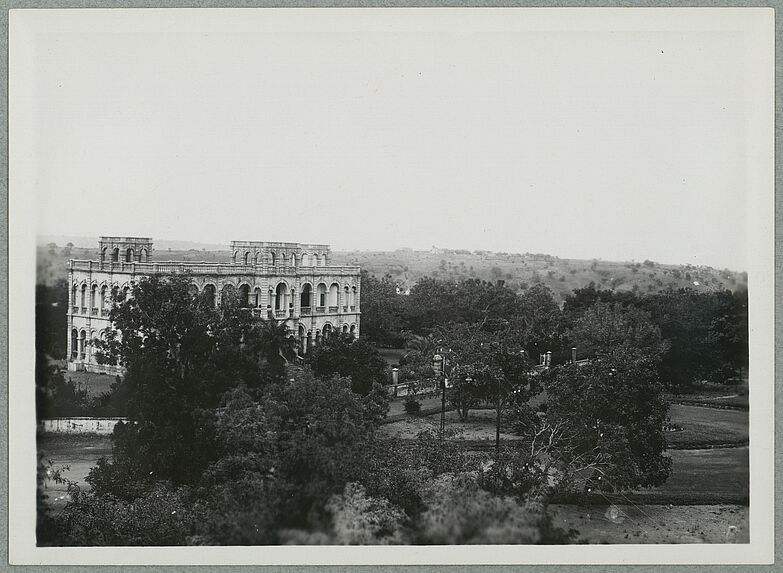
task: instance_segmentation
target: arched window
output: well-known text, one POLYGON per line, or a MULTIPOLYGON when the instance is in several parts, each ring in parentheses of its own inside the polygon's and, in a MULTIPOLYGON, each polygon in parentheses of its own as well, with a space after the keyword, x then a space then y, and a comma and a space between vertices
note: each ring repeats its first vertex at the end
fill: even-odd
POLYGON ((234 251, 232 254, 232 263, 236 264, 237 260, 238 251, 234 251))
POLYGON ((84 360, 86 356, 86 346, 87 334, 85 330, 81 330, 79 334, 78 348, 79 352, 79 356, 78 356, 80 360, 84 360))
POLYGON ((118 301, 119 297, 119 287, 117 286, 113 286, 112 288, 111 295, 112 303, 116 303, 118 301))
POLYGON ((302 288, 300 295, 300 305, 302 314, 306 314, 311 311, 312 301, 312 288, 310 284, 305 284, 302 288))
POLYGON ((83 314, 86 310, 87 303, 86 296, 87 288, 86 284, 82 284, 80 291, 80 306, 82 310, 83 314))
POLYGON ((96 284, 93 284, 91 288, 91 293, 90 302, 91 312, 96 312, 98 309, 98 288, 96 284))
POLYGON ((101 250, 100 254, 100 258, 101 262, 104 262, 106 257, 107 247, 103 247, 101 250))
POLYGON ((129 299, 130 291, 130 287, 126 286, 122 288, 123 296, 123 300, 126 301, 129 299))
POLYGON ((355 325, 351 325, 349 331, 351 337, 355 338, 356 336, 356 327, 355 325))
POLYGON ((78 332, 76 329, 72 329, 71 334, 71 359, 75 361, 78 357, 78 332))
POLYGON ((284 313, 288 307, 288 303, 287 299, 288 295, 288 288, 286 284, 281 282, 277 286, 275 292, 275 303, 274 308, 281 313, 284 313))
POLYGON ((253 300, 254 304, 252 305, 256 307, 256 308, 260 308, 262 304, 262 291, 260 287, 255 287, 253 293, 253 300))
POLYGON ((320 283, 317 287, 317 301, 316 305, 322 309, 326 306, 327 302, 326 298, 327 294, 327 289, 325 283, 320 283))
POLYGON ((149 258, 148 254, 148 250, 146 248, 142 248, 140 252, 140 254, 139 258, 140 262, 148 262, 149 258))
POLYGON ((271 265, 276 265, 276 255, 273 251, 270 255, 271 265))
POLYGON ((329 290, 328 306, 330 307, 330 311, 333 312, 337 310, 338 303, 339 289, 339 285, 336 283, 332 283, 329 290))
POLYGON ((296 266, 296 255, 292 253, 291 255, 290 262, 291 266, 296 266))
POLYGON ((237 295, 235 287, 231 283, 225 284, 221 290, 221 306, 225 307, 229 305, 233 302, 237 302, 237 295))
POLYGON ((126 252, 125 262, 129 263, 134 261, 134 251, 132 248, 128 248, 126 252))
POLYGON ((332 327, 331 325, 327 323, 323 328, 323 336, 325 339, 330 337, 332 333, 332 327))
POLYGON ((351 298, 350 303, 351 307, 350 311, 354 311, 356 310, 357 302, 357 290, 355 286, 353 286, 351 292, 351 298))
POLYGON ((244 253, 244 264, 247 265, 249 264, 250 257, 250 253, 249 251, 244 253))
POLYGON ((345 334, 349 333, 348 332, 348 325, 343 325, 342 329, 342 333, 345 334))
POLYGON ((216 305, 216 290, 215 286, 211 284, 204 285, 203 296, 205 301, 207 305, 214 308, 216 305))
POLYGON ((115 247, 112 252, 111 259, 112 262, 119 262, 119 248, 115 247))
POLYGON ((106 304, 107 287, 108 286, 104 285, 101 287, 99 299, 99 309, 101 312, 102 315, 105 308, 106 304))
POLYGON ((78 289, 76 285, 72 285, 72 291, 71 304, 74 308, 78 306, 78 289))
POLYGON ((246 308, 250 306, 250 287, 246 284, 242 284, 239 289, 239 303, 241 307, 246 308))

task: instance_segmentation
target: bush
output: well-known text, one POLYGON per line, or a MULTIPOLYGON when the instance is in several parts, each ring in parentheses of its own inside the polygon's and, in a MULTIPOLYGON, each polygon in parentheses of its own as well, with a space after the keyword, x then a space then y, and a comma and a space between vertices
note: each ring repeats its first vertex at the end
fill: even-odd
POLYGON ((418 414, 421 409, 421 404, 415 395, 410 394, 405 397, 404 404, 404 408, 406 413, 411 414, 418 414))

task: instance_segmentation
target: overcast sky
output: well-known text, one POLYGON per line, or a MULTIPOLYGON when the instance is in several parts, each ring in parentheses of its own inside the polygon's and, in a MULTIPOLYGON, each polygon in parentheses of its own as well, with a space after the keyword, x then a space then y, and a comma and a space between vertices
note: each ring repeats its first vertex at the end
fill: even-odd
POLYGON ((741 270, 747 267, 747 196, 753 192, 748 175, 748 111, 754 104, 747 38, 718 16, 635 12, 610 20, 595 12, 570 19, 551 11, 310 11, 214 11, 90 12, 71 10, 27 18, 32 68, 22 84, 27 106, 39 235, 133 235, 224 244, 233 239, 325 242, 337 249, 457 248, 546 253, 566 257, 704 264, 741 270))

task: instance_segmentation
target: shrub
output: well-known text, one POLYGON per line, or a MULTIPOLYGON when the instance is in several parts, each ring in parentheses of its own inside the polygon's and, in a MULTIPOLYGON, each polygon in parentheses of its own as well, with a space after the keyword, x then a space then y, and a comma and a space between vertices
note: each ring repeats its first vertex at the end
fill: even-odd
POLYGON ((411 414, 418 414, 421 409, 421 404, 417 397, 412 394, 410 394, 405 397, 404 404, 404 408, 406 413, 411 414))

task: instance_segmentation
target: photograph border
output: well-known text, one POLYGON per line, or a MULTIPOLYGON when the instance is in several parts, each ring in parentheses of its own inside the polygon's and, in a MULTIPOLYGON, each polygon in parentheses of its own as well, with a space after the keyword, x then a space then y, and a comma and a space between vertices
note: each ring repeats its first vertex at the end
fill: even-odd
MULTIPOLYGON (((318 8, 357 7, 552 7, 548 3, 519 1, 513 2, 340 2, 263 2, 209 1, 193 2, 173 0, 157 2, 124 2, 116 1, 72 2, 68 0, 37 0, 29 2, 6 2, 2 17, 7 33, 9 29, 9 9, 22 8, 285 8, 296 7, 318 8)), ((8 194, 9 161, 8 134, 9 109, 8 90, 8 34, 5 34, 2 64, 5 73, 3 109, 6 119, 6 129, 3 134, 6 151, 2 158, 3 182, 7 196, 0 213, 6 240, 0 248, 0 259, 6 266, 3 288, 6 300, 0 315, 0 319, 5 327, 0 335, 7 360, 0 397, 4 398, 7 406, 2 430, 5 438, 2 450, 6 460, 0 478, 8 485, 10 476, 9 469, 8 429, 13 417, 9 395, 11 339, 9 335, 10 315, 11 257, 17 252, 15 221, 9 220, 9 209, 20 207, 8 194)), ((557 571, 652 571, 681 570, 698 565, 540 565, 484 565, 448 566, 448 570, 492 570, 537 571, 545 567, 557 567, 557 571)), ((767 7, 776 9, 780 2, 755 3, 745 2, 587 2, 558 2, 557 7, 737 7, 750 8, 767 7)), ((281 571, 316 571, 330 569, 344 571, 380 570, 384 571, 409 570, 424 571, 444 570, 442 565, 362 565, 316 566, 312 565, 290 566, 268 565, 259 567, 281 571)), ((775 314, 774 329, 777 335, 782 324, 778 310, 780 273, 783 266, 776 253, 781 237, 777 230, 783 218, 783 200, 775 194, 774 262, 775 266, 774 285, 775 314)), ((775 117, 780 119, 782 94, 777 82, 780 73, 783 50, 778 42, 775 47, 776 71, 775 117)), ((775 471, 775 541, 780 538, 780 472, 775 471)), ((183 570, 194 565, 132 566, 112 566, 116 570, 171 571, 174 566, 183 570)), ((35 273, 35 262, 14 257, 13 271, 35 273)), ((779 153, 777 144, 780 126, 775 124, 775 188, 783 179, 778 163, 779 153)), ((16 500, 7 498, 9 503, 1 509, 4 535, 9 538, 9 511, 16 500)), ((721 571, 748 570, 749 565, 712 565, 709 570, 721 571)), ((53 565, 34 570, 45 570, 57 566, 57 572, 87 570, 85 566, 67 566, 53 565)), ((783 351, 775 336, 774 380, 778 380, 777 362, 783 351)), ((775 37, 783 37, 783 27, 776 16, 775 21, 775 37)), ((264 553, 263 548, 241 548, 254 556, 264 553)), ((9 552, 8 543, 3 543, 3 562, 8 564, 9 552)), ((776 565, 757 565, 753 570, 777 570, 776 565)), ((776 421, 775 443, 783 430, 783 423, 776 421)), ((677 563, 678 546, 666 546, 672 548, 672 563, 677 563)), ((774 549, 776 561, 780 562, 779 545, 776 541, 774 549)), ((775 392, 775 410, 780 407, 781 397, 775 392)), ((242 566, 225 566, 220 569, 241 570, 242 566)), ((13 343, 21 347, 26 340, 16 338, 13 343)), ((653 546, 628 546, 640 551, 653 546)), ((380 555, 385 549, 373 547, 372 551, 380 555)), ((118 549, 106 549, 107 555, 116 554, 118 549)), ((714 546, 716 557, 721 554, 720 546, 714 546)), ((215 551, 235 548, 208 548, 215 551)), ((32 307, 32 292, 27 303, 32 307)), ((780 457, 776 452, 776 468, 780 457)), ((138 548, 148 552, 152 548, 138 548)), ((63 551, 53 547, 50 551, 63 551)))

